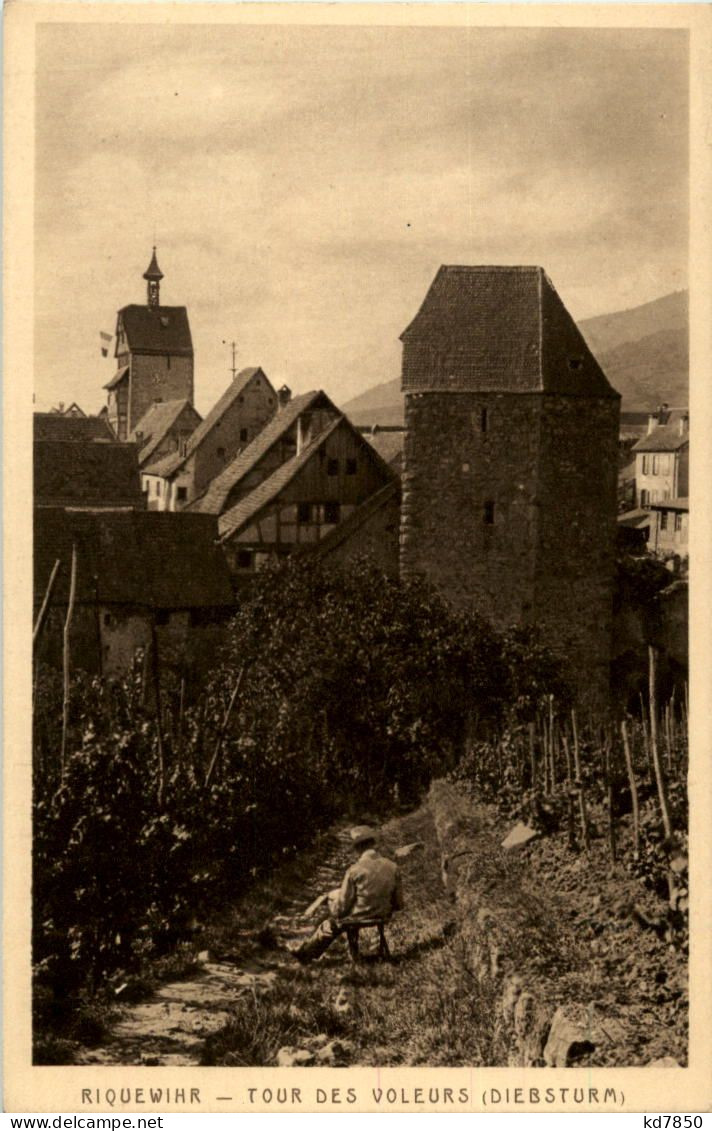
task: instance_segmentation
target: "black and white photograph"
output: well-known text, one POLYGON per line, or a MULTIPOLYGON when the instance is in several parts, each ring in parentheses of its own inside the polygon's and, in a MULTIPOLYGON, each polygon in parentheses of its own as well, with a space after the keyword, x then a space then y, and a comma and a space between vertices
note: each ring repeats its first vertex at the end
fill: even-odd
POLYGON ((12 310, 26 327, 25 393, 6 407, 6 520, 26 529, 6 594, 13 668, 24 721, 7 757, 24 864, 10 884, 18 977, 6 1002, 5 1047, 18 1023, 11 1073, 59 1082, 52 1094, 16 1085, 16 1110, 337 1111, 623 1110, 658 1089, 678 1111, 710 1103, 708 1044, 695 1056, 695 1013, 710 997, 688 958, 709 962, 707 841, 687 828, 709 829, 709 745, 699 670, 691 661, 689 588, 697 586, 697 452, 710 355, 691 345, 696 311, 709 309, 694 238, 697 62, 710 28, 687 7, 582 9, 570 20, 509 7, 506 19, 431 5, 208 5, 55 5, 23 24, 28 76, 10 76, 10 111, 27 88, 27 241, 11 233, 12 310))

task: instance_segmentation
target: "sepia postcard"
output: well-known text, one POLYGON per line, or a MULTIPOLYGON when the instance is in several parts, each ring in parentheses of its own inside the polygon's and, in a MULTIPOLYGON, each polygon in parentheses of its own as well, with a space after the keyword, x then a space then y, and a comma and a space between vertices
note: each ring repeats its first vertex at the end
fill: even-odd
POLYGON ((13 0, 5 7, 4 707, 4 1099, 6 1111, 111 1114, 247 1112, 709 1112, 712 1108, 712 868, 709 673, 712 300, 710 13, 706 5, 37 3, 13 0))

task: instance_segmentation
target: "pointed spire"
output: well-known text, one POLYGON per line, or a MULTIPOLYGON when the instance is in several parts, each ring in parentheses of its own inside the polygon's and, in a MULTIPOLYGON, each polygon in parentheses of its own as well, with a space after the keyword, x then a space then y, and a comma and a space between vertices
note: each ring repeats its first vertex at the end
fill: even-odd
POLYGON ((152 250, 153 252, 149 266, 143 275, 143 279, 160 281, 164 277, 158 265, 156 255, 156 247, 154 246, 152 250))
POLYGON ((164 277, 158 265, 156 255, 156 248, 154 245, 151 261, 148 268, 143 274, 143 278, 147 280, 147 301, 149 308, 158 308, 160 297, 159 291, 160 285, 160 280, 164 277))

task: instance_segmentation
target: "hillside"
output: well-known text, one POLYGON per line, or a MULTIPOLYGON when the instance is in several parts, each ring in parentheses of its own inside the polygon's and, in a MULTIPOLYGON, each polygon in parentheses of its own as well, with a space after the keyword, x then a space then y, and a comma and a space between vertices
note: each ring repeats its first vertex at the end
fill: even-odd
MULTIPOLYGON (((622 394, 622 409, 629 411, 654 408, 663 401, 673 405, 687 404, 689 377, 688 342, 688 296, 686 291, 680 291, 631 309, 583 320, 579 326, 614 387, 622 394)), ((343 409, 356 425, 403 425, 404 413, 399 377, 367 390, 344 405, 343 409)))

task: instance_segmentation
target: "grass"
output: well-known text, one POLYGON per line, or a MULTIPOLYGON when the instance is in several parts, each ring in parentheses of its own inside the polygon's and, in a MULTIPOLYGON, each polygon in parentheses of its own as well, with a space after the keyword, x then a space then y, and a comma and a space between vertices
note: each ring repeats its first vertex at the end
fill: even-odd
POLYGON ((274 1065, 278 1050, 285 1045, 300 1047, 319 1034, 345 1039, 351 1048, 350 1063, 366 1065, 479 1065, 492 1063, 492 1001, 486 1000, 466 964, 455 934, 453 910, 441 884, 438 847, 428 810, 424 809, 386 825, 382 837, 386 848, 420 839, 426 847, 402 863, 406 907, 387 930, 395 962, 387 964, 365 962, 355 968, 349 963, 344 942, 337 942, 320 962, 301 969, 282 953, 273 990, 237 1002, 230 1024, 207 1041, 203 1063, 214 1065, 274 1065), (335 1008, 338 996, 348 995, 351 1008, 346 1014, 335 1008))

